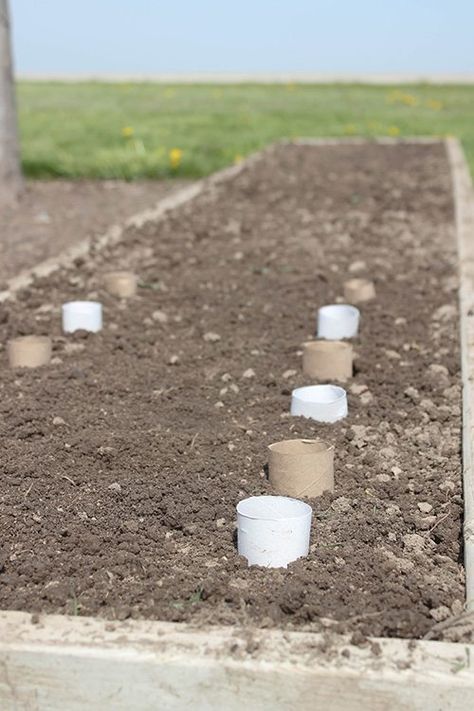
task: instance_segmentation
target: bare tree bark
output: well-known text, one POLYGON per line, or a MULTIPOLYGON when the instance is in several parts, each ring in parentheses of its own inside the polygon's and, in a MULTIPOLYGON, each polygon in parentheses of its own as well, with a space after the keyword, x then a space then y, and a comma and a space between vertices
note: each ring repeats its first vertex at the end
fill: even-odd
POLYGON ((14 203, 20 195, 23 185, 21 172, 14 82, 10 35, 10 26, 8 0, 0 0, 0 206, 14 203))

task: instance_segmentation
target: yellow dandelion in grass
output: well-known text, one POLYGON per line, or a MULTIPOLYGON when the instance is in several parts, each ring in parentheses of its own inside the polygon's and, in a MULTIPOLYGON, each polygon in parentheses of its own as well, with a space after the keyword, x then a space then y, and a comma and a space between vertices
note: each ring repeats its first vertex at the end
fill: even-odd
POLYGON ((344 126, 343 130, 344 134, 348 135, 352 135, 356 134, 357 130, 356 126, 353 124, 348 124, 344 126))
POLYGON ((426 106, 431 109, 437 111, 441 110, 443 107, 443 102, 440 101, 435 99, 430 99, 426 101, 426 106))
POLYGON ((418 98, 413 95, 405 93, 399 90, 396 90, 389 93, 386 98, 386 103, 395 104, 400 104, 408 106, 414 106, 418 104, 418 98))
POLYGON ((398 90, 394 90, 389 93, 386 97, 386 103, 390 103, 391 104, 396 103, 400 101, 403 94, 402 92, 398 90))
POLYGON ((418 101, 417 97, 414 96, 410 94, 404 94, 401 98, 401 103, 402 103, 407 106, 413 106, 417 105, 418 101))
POLYGON ((381 130, 382 127, 380 123, 376 121, 370 121, 367 123, 367 127, 369 131, 374 131, 381 130))
POLYGON ((122 128, 121 133, 123 137, 128 138, 132 137, 134 135, 134 131, 133 127, 129 126, 126 126, 122 128))
POLYGON ((396 126, 390 126, 387 131, 388 135, 394 137, 399 136, 400 134, 400 128, 396 126))
POLYGON ((183 152, 180 148, 172 148, 169 152, 169 160, 170 166, 174 171, 180 166, 182 158, 183 152))
POLYGON ((237 165, 241 163, 244 159, 242 155, 240 154, 236 154, 234 157, 234 164, 237 165))

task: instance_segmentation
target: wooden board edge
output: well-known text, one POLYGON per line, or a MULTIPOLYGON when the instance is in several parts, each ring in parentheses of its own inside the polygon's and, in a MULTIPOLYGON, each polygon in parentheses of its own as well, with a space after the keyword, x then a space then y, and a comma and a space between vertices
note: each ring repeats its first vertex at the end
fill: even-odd
POLYGON ((36 619, 25 612, 0 613, 0 708, 4 710, 79 711, 86 709, 105 711, 136 711, 196 709, 223 709, 233 711, 244 707, 277 711, 285 709, 338 711, 376 709, 385 710, 466 709, 474 704, 474 646, 392 639, 373 639, 360 647, 350 644, 348 638, 339 635, 214 627, 194 629, 188 625, 145 621, 108 622, 104 620, 47 615, 36 619))
POLYGON ((463 404, 462 426, 463 480, 464 516, 464 556, 466 576, 466 609, 474 609, 474 474, 473 470, 474 460, 474 402, 474 193, 469 169, 461 145, 456 138, 448 138, 445 143, 451 168, 452 177, 459 269, 459 296, 460 322, 463 404))

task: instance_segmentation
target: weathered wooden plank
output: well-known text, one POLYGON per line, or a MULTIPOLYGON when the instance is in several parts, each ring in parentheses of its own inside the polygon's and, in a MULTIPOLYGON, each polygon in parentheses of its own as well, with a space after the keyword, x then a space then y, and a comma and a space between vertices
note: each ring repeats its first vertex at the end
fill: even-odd
POLYGON ((459 271, 460 287, 459 292, 463 398, 463 486, 464 508, 464 556, 466 575, 466 607, 474 610, 474 439, 473 435, 474 425, 474 250, 474 195, 470 173, 460 143, 456 138, 447 139, 446 145, 452 173, 459 261, 459 271))
POLYGON ((474 708, 474 647, 438 642, 413 643, 402 640, 376 640, 364 648, 354 647, 344 637, 291 632, 235 630, 231 628, 193 629, 186 625, 143 621, 111 623, 102 620, 44 616, 34 625, 29 614, 13 612, 0 614, 0 709, 20 711, 82 711, 86 709, 105 711, 174 711, 180 709, 239 711, 243 708, 278 711, 285 709, 337 711, 379 711, 442 709, 457 710, 474 708))

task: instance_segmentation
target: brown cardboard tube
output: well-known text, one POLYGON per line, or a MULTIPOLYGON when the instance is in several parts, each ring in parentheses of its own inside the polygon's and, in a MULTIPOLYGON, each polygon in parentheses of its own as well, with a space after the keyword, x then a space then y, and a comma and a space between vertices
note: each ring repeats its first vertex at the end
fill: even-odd
POLYGON ((334 446, 320 440, 294 439, 296 440, 286 440, 269 445, 269 479, 275 491, 282 495, 296 497, 313 497, 321 495, 325 491, 334 491, 334 446))
POLYGON ((46 365, 51 361, 52 343, 50 337, 30 335, 16 338, 8 341, 7 346, 7 351, 10 367, 14 368, 21 367, 28 367, 32 368, 46 365))
POLYGON ((137 288, 137 278, 134 273, 125 271, 115 271, 104 274, 104 284, 107 291, 112 295, 121 298, 128 298, 135 295, 137 288))
POLYGON ((359 278, 354 278, 345 282, 344 287, 344 297, 347 302, 351 304, 355 304, 368 301, 375 298, 376 294, 374 284, 371 280, 359 278))
POLYGON ((351 377, 353 373, 353 352, 351 344, 343 341, 317 340, 308 342, 303 345, 303 371, 306 376, 320 380, 335 380, 344 381, 351 377))

